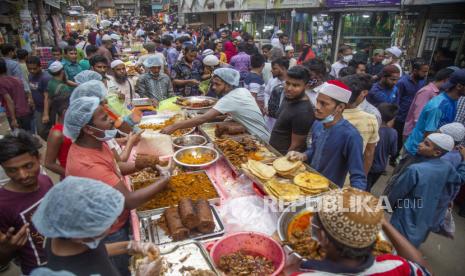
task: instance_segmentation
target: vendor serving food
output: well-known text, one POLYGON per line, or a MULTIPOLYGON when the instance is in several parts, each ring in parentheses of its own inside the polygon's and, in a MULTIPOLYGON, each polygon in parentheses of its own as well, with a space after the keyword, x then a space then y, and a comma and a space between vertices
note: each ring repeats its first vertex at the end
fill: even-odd
POLYGON ((161 258, 160 253, 156 245, 149 243, 140 243, 128 240, 105 244, 101 241, 111 233, 111 226, 118 221, 118 216, 124 211, 125 203, 125 196, 120 192, 101 182, 87 178, 75 177, 68 177, 53 187, 45 196, 32 218, 33 223, 39 233, 48 238, 45 243, 45 247, 48 257, 46 268, 40 268, 42 275, 54 275, 52 271, 60 271, 64 270, 79 275, 121 275, 108 257, 123 254, 137 254, 145 257, 142 265, 140 265, 136 275, 159 275, 161 267, 161 258))
MULTIPOLYGON (((64 134, 73 141, 68 154, 68 161, 66 169, 66 176, 74 176, 85 177, 101 181, 121 192, 125 198, 124 209, 110 229, 108 235, 103 241, 103 243, 127 240, 129 227, 128 222, 129 210, 137 208, 147 202, 157 193, 163 190, 168 183, 170 176, 170 169, 158 166, 157 160, 154 162, 118 163, 109 147, 105 142, 115 137, 117 131, 114 127, 114 122, 105 111, 98 97, 83 97, 72 101, 66 113, 64 123, 64 134), (156 166, 161 176, 152 184, 133 192, 128 189, 123 175, 131 174, 144 167, 137 165, 156 166)), ((121 274, 127 275, 129 256, 117 256, 114 262, 121 274)))
POLYGON ((301 265, 301 269, 309 272, 296 273, 292 275, 325 275, 329 274, 348 275, 429 275, 430 268, 428 264, 423 258, 421 253, 390 224, 384 220, 383 210, 377 208, 378 200, 369 193, 353 188, 345 188, 341 190, 332 190, 323 196, 320 210, 312 217, 311 224, 312 237, 317 239, 325 256, 323 260, 314 260, 304 261, 301 265), (382 228, 396 249, 398 256, 387 254, 375 257, 372 252, 379 233, 382 228))
POLYGON ((202 124, 213 120, 218 116, 227 114, 231 115, 233 119, 241 123, 252 133, 256 135, 265 141, 269 140, 270 134, 267 130, 263 116, 251 93, 246 88, 238 88, 240 76, 239 72, 233 69, 227 68, 221 68, 214 70, 211 83, 214 91, 219 95, 225 95, 208 111, 202 115, 165 127, 161 132, 169 135, 178 129, 195 127, 202 124))

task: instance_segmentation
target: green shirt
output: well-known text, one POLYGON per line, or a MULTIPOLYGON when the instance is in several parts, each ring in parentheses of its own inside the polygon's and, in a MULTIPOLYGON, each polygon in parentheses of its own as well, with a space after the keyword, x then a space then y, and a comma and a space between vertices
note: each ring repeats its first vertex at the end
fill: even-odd
POLYGON ((53 98, 53 97, 63 93, 68 93, 66 94, 70 95, 73 89, 73 88, 69 86, 62 81, 61 80, 57 80, 54 78, 52 78, 48 83, 47 87, 47 91, 49 96, 49 98, 53 98))
POLYGON ((86 58, 85 58, 81 60, 80 59, 79 64, 83 71, 84 70, 90 70, 90 64, 88 59, 86 58))
POLYGON ((82 71, 83 71, 79 64, 76 62, 77 63, 72 63, 72 62, 64 58, 62 62, 64 69, 66 75, 69 80, 74 81, 74 77, 79 73, 82 71))

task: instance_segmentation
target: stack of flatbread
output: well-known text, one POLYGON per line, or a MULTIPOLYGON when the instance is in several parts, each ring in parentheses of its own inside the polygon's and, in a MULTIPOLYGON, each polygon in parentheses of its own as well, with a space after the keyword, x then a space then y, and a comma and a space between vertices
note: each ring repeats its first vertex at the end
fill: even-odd
POLYGON ((275 175, 276 174, 276 170, 271 166, 265 164, 258 161, 253 160, 249 159, 247 163, 242 164, 243 168, 248 170, 249 171, 258 178, 262 180, 268 180, 272 179, 275 175))
POLYGON ((305 171, 305 167, 301 161, 299 161, 293 162, 288 160, 287 157, 281 157, 273 161, 273 166, 276 171, 278 175, 284 178, 293 179, 298 173, 303 172, 305 171))
POLYGON ((298 186, 297 186, 292 183, 282 182, 275 179, 274 179, 267 181, 267 182, 264 186, 265 192, 269 195, 273 196, 277 199, 282 200, 287 202, 291 202, 297 200, 298 200, 301 195, 301 192, 298 186))
POLYGON ((293 181, 300 189, 303 194, 308 195, 316 195, 326 191, 329 189, 329 185, 330 183, 328 179, 318 174, 311 172, 303 172, 295 176, 293 181))

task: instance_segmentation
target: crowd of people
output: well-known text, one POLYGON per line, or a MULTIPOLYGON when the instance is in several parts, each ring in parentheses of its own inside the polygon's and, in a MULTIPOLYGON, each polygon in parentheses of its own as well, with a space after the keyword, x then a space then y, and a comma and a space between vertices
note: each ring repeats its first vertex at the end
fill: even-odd
MULTIPOLYGON (((465 70, 446 64, 433 68, 421 58, 412 59, 407 69, 401 66, 402 50, 395 46, 384 49, 360 50, 356 54, 348 44, 338 48, 338 60, 328 68, 307 43, 297 57, 287 35, 279 30, 269 44, 257 46, 252 35, 223 27, 216 31, 209 27, 200 30, 182 26, 175 28, 145 22, 120 19, 107 27, 69 33, 66 38, 52 48, 53 59, 45 67, 39 55, 8 44, 2 45, 0 63, 0 95, 12 132, 0 140, 0 164, 8 178, 0 189, 0 266, 6 266, 15 259, 26 276, 43 265, 55 271, 64 270, 80 275, 128 275, 129 255, 156 250, 151 244, 130 242, 129 212, 146 202, 167 185, 173 167, 157 167, 162 175, 155 183, 141 190, 130 192, 124 176, 143 169, 128 157, 143 133, 136 127, 143 113, 132 102, 138 98, 149 98, 155 108, 175 97, 202 95, 218 98, 217 103, 204 114, 166 127, 160 131, 168 135, 179 129, 194 127, 227 114, 291 160, 304 161, 340 187, 351 186, 357 189, 343 189, 345 194, 359 193, 368 198, 389 164, 395 168, 384 192, 394 210, 389 223, 380 217, 369 222, 359 214, 346 215, 357 224, 374 224, 377 231, 382 226, 393 241, 403 265, 384 270, 428 274, 431 269, 417 249, 432 231, 453 238, 451 207, 465 180, 465 149, 462 145, 465 135, 465 70), (141 42, 144 49, 130 64, 123 60, 125 47, 141 42), (42 171, 41 166, 60 176, 62 181, 55 185, 42 171), (38 137, 46 142, 44 158, 40 158, 39 150, 42 145, 38 137), (137 74, 128 74, 128 66, 134 66, 137 74)), ((325 219, 344 215, 322 213, 316 217, 315 226, 322 231, 316 234, 328 249, 328 261, 303 263, 302 268, 337 273, 381 272, 374 267, 382 265, 382 260, 373 258, 369 252, 374 240, 368 237, 360 247, 351 237, 342 238, 325 223, 325 219)), ((143 272, 150 274, 154 267, 146 265, 143 272)), ((461 203, 460 215, 465 216, 465 203, 461 203)))

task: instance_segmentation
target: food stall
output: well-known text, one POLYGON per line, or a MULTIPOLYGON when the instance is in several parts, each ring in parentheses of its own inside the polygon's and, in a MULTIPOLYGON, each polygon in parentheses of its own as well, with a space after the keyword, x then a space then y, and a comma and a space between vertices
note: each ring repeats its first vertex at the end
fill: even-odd
MULTIPOLYGON (((178 130, 171 135, 172 144, 168 146, 164 141, 167 135, 156 133, 162 128, 212 107, 216 99, 201 96, 177 99, 176 103, 182 110, 178 112, 163 112, 143 117, 138 127, 146 130, 134 154, 155 154, 159 158, 156 163, 166 162, 166 155, 171 156, 176 165, 168 187, 144 205, 131 213, 134 239, 158 244, 163 258, 163 275, 221 275, 217 273, 252 275, 288 275, 297 269, 300 261, 306 259, 321 259, 324 255, 317 242, 311 239, 309 228, 310 218, 320 195, 332 189, 339 189, 336 185, 304 163, 289 161, 267 143, 251 133, 240 123, 229 120, 202 124, 198 128, 178 130), (302 246, 310 242, 312 246, 302 246)), ((151 184, 158 176, 156 170, 146 169, 128 177, 134 190, 151 184)), ((381 233, 379 239, 380 246, 375 247, 380 253, 386 252, 378 248, 392 248, 381 233)), ((132 264, 137 267, 137 259, 132 264)))

